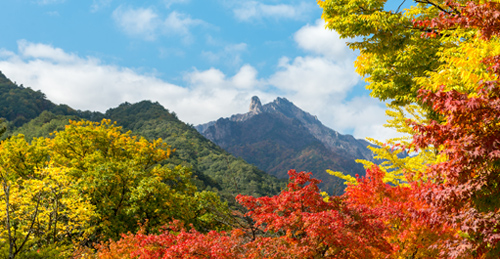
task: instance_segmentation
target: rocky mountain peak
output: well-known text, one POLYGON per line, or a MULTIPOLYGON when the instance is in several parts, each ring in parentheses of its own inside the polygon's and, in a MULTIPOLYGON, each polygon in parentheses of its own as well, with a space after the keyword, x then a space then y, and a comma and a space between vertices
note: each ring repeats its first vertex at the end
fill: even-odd
POLYGON ((252 113, 257 114, 262 112, 262 105, 260 100, 257 96, 253 96, 251 99, 250 107, 249 108, 249 112, 252 113))
POLYGON ((249 112, 242 114, 235 114, 228 118, 224 118, 204 124, 196 126, 197 130, 207 138, 234 155, 240 157, 273 175, 286 178, 288 169, 305 170, 314 172, 317 177, 323 181, 322 188, 333 193, 340 194, 344 187, 341 181, 326 173, 326 169, 343 172, 353 176, 357 174, 364 175, 364 169, 362 165, 355 163, 356 159, 373 160, 371 152, 367 147, 369 143, 363 140, 358 140, 350 135, 343 135, 325 126, 314 116, 298 107, 293 103, 285 98, 279 97, 272 102, 262 105, 258 97, 253 96, 250 103, 249 112))
POLYGON ((280 105, 291 105, 294 103, 291 103, 288 99, 279 97, 277 97, 275 101, 274 99, 274 103, 280 105))

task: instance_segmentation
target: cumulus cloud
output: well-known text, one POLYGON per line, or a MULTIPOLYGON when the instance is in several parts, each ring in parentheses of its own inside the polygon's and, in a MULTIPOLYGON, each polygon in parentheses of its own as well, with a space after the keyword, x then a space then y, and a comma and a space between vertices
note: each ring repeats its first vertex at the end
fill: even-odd
POLYGON ((203 25, 207 24, 203 21, 198 19, 191 19, 188 15, 180 13, 174 11, 170 13, 166 19, 163 22, 161 26, 161 33, 166 34, 171 33, 183 35, 185 38, 190 37, 190 28, 196 26, 203 25))
POLYGON ((23 84, 42 91, 53 101, 57 103, 66 103, 77 109, 86 109, 103 111, 110 107, 115 106, 125 101, 138 101, 156 95, 160 97, 166 95, 176 97, 184 95, 186 90, 180 87, 163 82, 153 77, 139 74, 130 69, 109 65, 104 65, 98 59, 90 57, 83 58, 48 45, 31 43, 26 41, 19 41, 18 54, 13 54, 0 61, 0 66, 5 74, 14 80, 23 84))
POLYGON ((214 89, 218 88, 225 89, 257 89, 263 86, 263 82, 259 80, 257 76, 258 72, 255 68, 249 65, 243 65, 239 70, 234 76, 229 78, 221 71, 217 69, 213 68, 204 71, 200 71, 196 70, 192 72, 185 75, 185 79, 189 84, 189 85, 198 89, 207 89, 207 91, 212 91, 209 89, 214 89))
POLYGON ((152 9, 148 8, 141 8, 135 9, 128 7, 121 6, 113 11, 112 16, 117 25, 127 34, 131 36, 138 36, 143 37, 148 40, 153 40, 156 38, 158 31, 157 31, 161 23, 160 19, 156 13, 152 9))
POLYGON ((152 8, 134 8, 122 5, 113 11, 112 17, 113 19, 120 29, 130 36, 135 37, 141 37, 150 41, 154 40, 159 36, 172 35, 181 36, 184 42, 189 43, 192 39, 190 29, 196 26, 208 24, 200 19, 191 19, 188 15, 174 11, 170 13, 167 17, 163 18, 152 8))
POLYGON ((19 40, 18 43, 18 50, 22 57, 29 59, 38 59, 49 60, 55 62, 64 64, 65 63, 73 63, 79 59, 75 54, 69 54, 59 48, 55 48, 49 45, 41 44, 34 44, 29 42, 25 40, 19 40))
POLYGON ((347 92, 350 89, 359 82, 359 78, 352 67, 342 62, 336 62, 332 60, 321 57, 315 57, 308 56, 304 57, 296 57, 292 62, 287 58, 282 58, 279 63, 279 70, 270 78, 269 82, 274 85, 282 89, 295 92, 300 95, 306 97, 315 98, 327 95, 334 95, 339 96, 335 99, 342 99, 347 92))
POLYGON ((211 69, 204 71, 193 70, 185 75, 186 86, 173 85, 152 75, 137 72, 132 69, 106 64, 94 57, 82 57, 72 53, 68 53, 59 48, 44 44, 27 42, 23 40, 18 42, 18 53, 0 48, 0 70, 12 80, 41 91, 53 102, 67 104, 76 109, 104 111, 126 101, 131 103, 146 100, 158 101, 167 108, 177 113, 181 119, 189 123, 197 124, 217 119, 222 116, 229 116, 234 112, 245 112, 252 95, 267 96, 267 100, 271 100, 271 96, 258 89, 262 83, 257 79, 257 71, 249 65, 242 66, 240 70, 233 76, 227 76, 217 69, 211 69))
POLYGON ((352 131, 352 134, 358 138, 371 137, 382 141, 397 136, 401 135, 394 130, 383 126, 388 118, 385 114, 386 107, 377 100, 366 96, 360 96, 348 101, 344 101, 336 105, 329 106, 326 110, 330 116, 324 119, 327 124, 339 131, 352 131))
POLYGON ((325 27, 325 22, 319 18, 314 25, 307 25, 303 27, 294 34, 294 40, 296 41, 300 48, 318 55, 322 55, 331 59, 342 60, 353 60, 355 57, 355 53, 346 46, 347 39, 340 39, 338 32, 327 30, 325 27))
MULTIPOLYGON (((352 133, 356 138, 372 137, 383 140, 396 134, 382 126, 386 122, 385 105, 369 97, 357 97, 349 99, 349 93, 357 87, 362 87, 360 77, 355 73, 353 63, 356 54, 349 50, 340 39, 329 31, 317 29, 324 25, 317 21, 314 25, 305 25, 293 35, 298 47, 305 51, 307 55, 292 57, 283 57, 277 62, 276 69, 270 76, 260 77, 256 68, 250 65, 238 65, 239 70, 230 75, 217 68, 202 70, 195 69, 185 73, 183 86, 171 84, 153 75, 114 65, 106 64, 94 57, 83 57, 75 53, 70 53, 50 45, 19 41, 17 52, 0 48, 0 70, 13 80, 46 93, 49 99, 57 103, 65 103, 77 109, 102 111, 126 101, 135 102, 146 100, 158 101, 167 108, 176 112, 183 121, 194 124, 203 123, 247 111, 250 98, 255 95, 259 96, 263 103, 270 102, 278 96, 285 97, 301 108, 317 116, 326 125, 342 133, 352 133), (317 42, 311 42, 307 39, 316 37, 317 42), (328 43, 336 49, 328 49, 328 43)), ((144 26, 154 21, 162 23, 168 19, 161 19, 153 12, 135 9, 144 15, 144 26)), ((229 50, 246 51, 246 44, 228 45, 229 50)))
POLYGON ((278 4, 270 5, 266 4, 256 1, 239 1, 231 3, 231 7, 233 8, 233 12, 236 19, 245 22, 258 20, 271 18, 272 19, 284 19, 301 20, 305 18, 312 11, 315 6, 310 3, 306 2, 301 2, 297 4, 278 4))

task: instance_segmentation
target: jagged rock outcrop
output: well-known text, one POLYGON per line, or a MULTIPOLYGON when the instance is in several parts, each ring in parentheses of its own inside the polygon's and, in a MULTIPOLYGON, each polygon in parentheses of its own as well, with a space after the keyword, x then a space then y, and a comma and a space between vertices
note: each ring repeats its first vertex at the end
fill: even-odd
POLYGON ((250 107, 249 109, 249 113, 257 114, 262 112, 262 105, 259 98, 257 96, 253 96, 251 99, 250 107))
POLYGON ((340 180, 326 173, 326 169, 343 172, 352 175, 364 175, 365 172, 361 164, 354 163, 356 159, 372 160, 372 153, 367 147, 369 143, 363 140, 359 140, 350 135, 343 135, 325 126, 314 116, 300 109, 291 102, 284 98, 279 98, 268 104, 262 105, 259 98, 255 96, 251 101, 249 112, 242 114, 237 114, 227 118, 222 118, 216 121, 196 126, 196 129, 206 137, 232 154, 240 157, 269 173, 278 177, 287 177, 287 170, 292 169, 313 172, 315 177, 323 180, 322 189, 338 194, 343 191, 344 186, 340 180))

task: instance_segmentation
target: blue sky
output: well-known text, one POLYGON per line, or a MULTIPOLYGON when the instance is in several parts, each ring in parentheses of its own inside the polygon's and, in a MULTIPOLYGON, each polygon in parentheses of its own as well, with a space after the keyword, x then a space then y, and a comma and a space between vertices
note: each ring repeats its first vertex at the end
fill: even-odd
POLYGON ((321 18, 321 10, 314 1, 294 0, 238 0, 155 0, 137 1, 115 0, 9 0, 0 2, 2 33, 0 40, 0 71, 17 83, 44 92, 52 102, 67 104, 77 109, 104 111, 126 101, 133 103, 145 99, 159 102, 169 110, 176 112, 180 119, 188 123, 197 124, 247 111, 251 96, 258 95, 264 104, 278 97, 285 97, 304 110, 318 117, 324 124, 342 133, 353 134, 356 138, 373 137, 383 140, 394 133, 382 127, 385 122, 385 105, 369 97, 361 78, 355 73, 353 63, 357 54, 348 49, 335 32, 325 30, 321 18))

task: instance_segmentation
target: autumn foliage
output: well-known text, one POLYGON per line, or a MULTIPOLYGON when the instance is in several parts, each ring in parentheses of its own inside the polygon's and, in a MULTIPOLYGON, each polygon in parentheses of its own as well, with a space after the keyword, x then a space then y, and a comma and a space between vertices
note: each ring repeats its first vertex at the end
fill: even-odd
MULTIPOLYGON (((249 196, 238 196, 238 201, 249 210, 246 214, 254 223, 248 228, 235 229, 228 233, 212 231, 206 234, 172 224, 167 226, 162 233, 146 235, 142 233, 124 235, 120 241, 107 244, 100 252, 99 257, 104 258, 243 258, 369 258, 391 254, 392 246, 383 238, 388 230, 383 220, 384 211, 376 208, 371 208, 360 202, 339 197, 322 197, 317 186, 319 180, 310 178, 310 173, 289 171, 291 180, 287 189, 276 196, 256 198, 249 196)), ((354 187, 353 192, 362 191, 362 188, 354 187)))
POLYGON ((365 161, 366 176, 354 179, 337 172, 332 173, 349 181, 344 195, 337 197, 326 197, 316 188, 317 181, 305 173, 290 172, 291 179, 287 189, 276 196, 259 198, 239 196, 238 201, 249 210, 246 215, 253 222, 248 228, 237 228, 229 233, 220 232, 200 233, 193 230, 166 230, 158 235, 128 234, 120 241, 110 243, 101 250, 101 256, 109 256, 126 247, 128 257, 149 258, 142 254, 153 248, 163 250, 156 256, 175 257, 172 251, 184 251, 182 256, 223 258, 227 256, 235 258, 498 258, 500 254, 500 44, 499 36, 500 6, 497 1, 417 1, 417 5, 406 10, 387 11, 383 9, 385 1, 328 0, 319 2, 328 27, 337 30, 342 37, 358 37, 359 41, 349 44, 352 48, 359 49, 361 54, 356 63, 358 72, 365 77, 373 96, 383 100, 390 99, 396 112, 390 113, 396 118, 391 122, 399 131, 412 134, 411 140, 400 139, 388 141, 391 145, 373 149, 377 156, 387 160, 380 166, 365 161), (210 243, 214 238, 228 245, 222 249, 230 254, 217 254, 221 246, 210 243), (413 153, 412 157, 397 157, 401 150, 413 153), (162 237, 169 240, 163 244, 162 237))
POLYGON ((244 207, 245 213, 227 213, 227 208, 214 193, 197 191, 189 180, 190 172, 182 167, 170 168, 160 164, 172 151, 160 140, 151 142, 122 133, 108 121, 101 123, 74 122, 52 139, 37 139, 29 144, 19 135, 1 143, 0 164, 3 206, 0 215, 5 218, 0 237, 5 254, 12 258, 24 251, 26 256, 36 257, 35 247, 46 247, 43 252, 68 257, 68 252, 58 251, 57 245, 62 245, 72 252, 71 245, 89 248, 91 256, 102 258, 500 258, 500 4, 496 1, 418 1, 416 6, 406 10, 386 11, 383 0, 319 0, 328 28, 338 30, 341 36, 357 38, 350 46, 361 51, 356 64, 358 72, 364 76, 374 97, 391 101, 392 126, 412 137, 391 140, 371 149, 384 161, 380 166, 364 160, 367 175, 353 178, 338 172, 330 172, 348 181, 348 186, 343 196, 329 196, 321 191, 311 173, 289 171, 290 183, 279 195, 268 197, 237 196, 237 201, 244 207), (403 150, 412 156, 398 157, 403 150))
POLYGON ((147 222, 147 230, 155 229, 174 219, 199 228, 217 228, 222 226, 216 219, 227 211, 227 207, 215 193, 206 191, 198 192, 192 182, 189 169, 181 166, 171 167, 162 164, 170 155, 173 150, 160 139, 152 141, 136 137, 124 132, 108 120, 104 120, 100 123, 84 121, 73 121, 62 131, 54 133, 52 138, 37 138, 28 143, 22 134, 0 142, 0 199, 1 203, 0 252, 7 258, 67 258, 82 248, 92 248, 104 239, 119 238, 121 232, 138 231, 138 224, 147 222))

